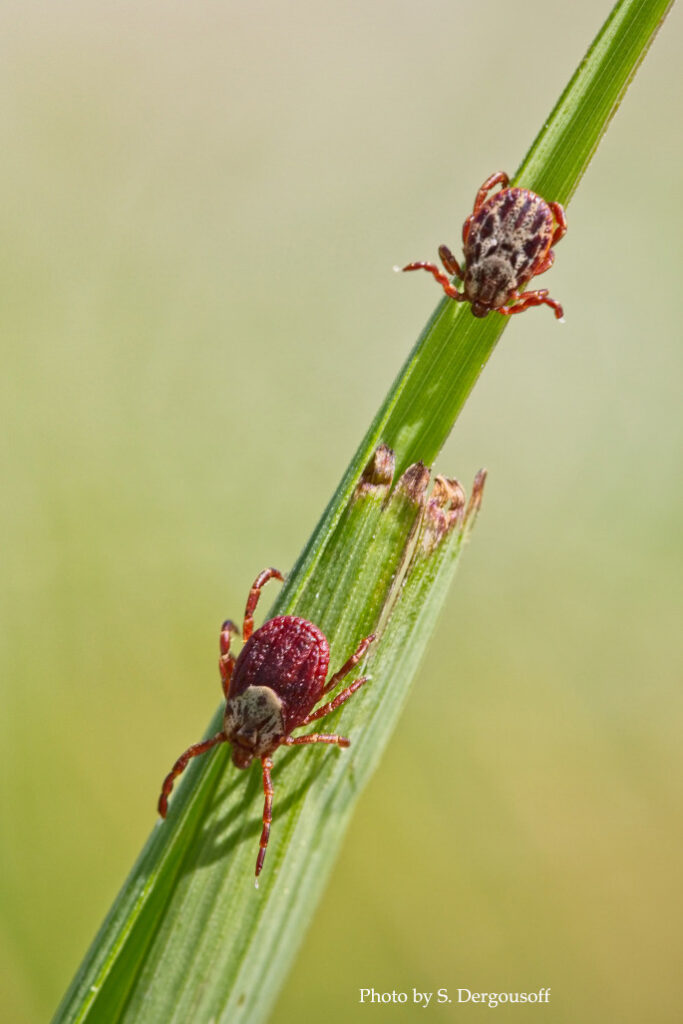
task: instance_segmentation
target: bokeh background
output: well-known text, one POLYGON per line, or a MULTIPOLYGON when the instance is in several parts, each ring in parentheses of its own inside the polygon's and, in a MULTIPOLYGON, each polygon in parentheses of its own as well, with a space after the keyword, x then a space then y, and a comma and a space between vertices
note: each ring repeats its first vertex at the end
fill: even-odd
MULTIPOLYGON (((312 2, 5 2, 0 6, 1 373, 1 746, 0 953, 4 1021, 33 1024, 50 1016, 153 824, 159 783, 176 754, 200 735, 218 702, 217 633, 222 618, 240 613, 250 581, 263 565, 291 567, 380 401, 439 297, 428 277, 397 277, 391 265, 433 255, 442 240, 455 244, 479 183, 496 168, 513 171, 608 11, 610 2, 312 2)), ((423 1016, 415 1007, 361 1008, 358 990, 553 990, 548 1008, 498 1010, 522 1019, 562 1022, 680 1021, 681 704, 681 260, 680 10, 674 10, 638 75, 569 208, 569 231, 547 283, 566 308, 563 328, 542 308, 512 321, 436 466, 468 482, 482 463, 490 473, 484 509, 433 645, 383 764, 363 797, 325 899, 277 1008, 278 1022, 309 1020, 312 1006, 329 1022, 423 1016)), ((448 1021, 485 1011, 455 1004, 426 1011, 448 1021)))

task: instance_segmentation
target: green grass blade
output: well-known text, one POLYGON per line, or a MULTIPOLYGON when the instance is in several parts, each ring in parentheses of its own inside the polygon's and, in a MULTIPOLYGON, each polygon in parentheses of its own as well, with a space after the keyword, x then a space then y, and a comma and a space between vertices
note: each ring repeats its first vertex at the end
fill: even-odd
MULTIPOLYGON (((274 1000, 324 886, 361 789, 381 757, 442 602, 466 532, 454 509, 444 511, 436 497, 426 506, 419 471, 395 487, 387 503, 387 477, 372 478, 370 493, 355 489, 380 442, 395 450, 397 478, 419 459, 429 465, 439 451, 508 321, 498 316, 476 321, 466 306, 442 300, 393 385, 274 607, 277 613, 294 611, 319 623, 330 639, 334 667, 340 664, 374 622, 386 627, 369 660, 373 680, 329 721, 329 729, 352 736, 351 751, 303 749, 280 752, 273 775, 276 792, 272 838, 259 892, 253 890, 253 869, 260 828, 262 798, 259 771, 239 772, 229 766, 229 751, 223 746, 191 765, 173 795, 168 821, 157 825, 56 1014, 57 1022, 180 1021, 261 1021, 274 1000), (440 511, 457 518, 430 549, 428 522, 440 511), (402 591, 395 586, 409 559, 410 567, 402 591)), ((564 204, 570 199, 633 74, 671 5, 671 0, 622 0, 614 9, 520 167, 514 180, 564 204)), ((206 734, 219 728, 217 713, 206 734)), ((558 329, 547 310, 548 320, 548 330, 558 329)))

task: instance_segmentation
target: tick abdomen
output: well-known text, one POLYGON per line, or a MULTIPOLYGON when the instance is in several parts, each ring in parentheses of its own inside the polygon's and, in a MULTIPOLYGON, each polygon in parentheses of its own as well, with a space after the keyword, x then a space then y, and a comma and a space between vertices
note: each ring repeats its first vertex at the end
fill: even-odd
POLYGON ((280 616, 268 621, 250 637, 236 661, 229 692, 229 700, 253 687, 272 687, 283 700, 282 712, 285 732, 289 732, 295 722, 305 716, 321 696, 329 663, 329 646, 323 633, 311 622, 295 616, 280 616))

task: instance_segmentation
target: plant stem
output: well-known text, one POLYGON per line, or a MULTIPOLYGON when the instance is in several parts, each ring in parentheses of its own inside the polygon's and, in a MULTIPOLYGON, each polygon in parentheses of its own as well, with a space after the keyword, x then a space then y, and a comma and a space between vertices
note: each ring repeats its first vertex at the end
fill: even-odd
MULTIPOLYGON (((371 622, 383 622, 384 631, 371 656, 373 679, 333 716, 334 727, 353 739, 350 751, 287 750, 276 762, 273 777, 276 792, 272 838, 259 892, 254 892, 253 871, 262 802, 259 774, 229 770, 225 745, 191 764, 172 796, 168 820, 156 827, 56 1014, 55 1022, 161 1022, 259 1021, 271 1006, 322 891, 358 796, 385 748, 446 591, 468 525, 456 519, 431 550, 424 543, 429 515, 458 515, 457 508, 439 507, 439 493, 426 505, 415 468, 386 499, 391 472, 373 482, 370 494, 355 490, 380 443, 394 450, 397 477, 420 460, 429 466, 443 444, 506 325, 506 318, 493 315, 480 322, 467 307, 443 298, 404 365, 274 606, 276 614, 297 613, 321 625, 331 642, 334 668, 341 664, 371 622), (411 561, 402 592, 396 591, 396 581, 411 561)), ((567 203, 673 0, 619 0, 522 163, 514 180, 552 200, 567 203)), ((205 735, 220 727, 218 712, 205 735)))

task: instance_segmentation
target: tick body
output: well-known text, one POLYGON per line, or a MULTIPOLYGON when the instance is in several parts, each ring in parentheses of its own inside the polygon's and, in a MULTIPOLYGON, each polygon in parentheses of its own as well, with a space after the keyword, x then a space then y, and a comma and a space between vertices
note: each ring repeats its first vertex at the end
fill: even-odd
POLYGON ((567 227, 563 207, 557 202, 549 203, 531 191, 517 187, 510 188, 508 176, 503 172, 497 172, 486 180, 477 194, 472 214, 465 220, 462 231, 464 259, 463 270, 446 244, 439 247, 439 255, 447 275, 433 262, 415 262, 403 267, 404 271, 423 269, 433 274, 447 295, 459 302, 470 302, 473 316, 485 318, 491 310, 506 315, 518 314, 531 306, 546 304, 554 310, 558 320, 563 318, 562 306, 549 296, 547 288, 534 291, 523 290, 532 278, 548 270, 554 262, 553 248, 566 233, 567 227), (462 290, 456 289, 447 274, 463 282, 462 290), (503 185, 499 191, 488 196, 497 185, 503 185))
POLYGON ((221 731, 209 739, 190 747, 180 756, 163 782, 158 808, 160 815, 166 817, 168 799, 175 781, 192 759, 224 741, 232 744, 232 761, 237 768, 247 768, 256 757, 261 761, 264 795, 263 827, 255 871, 257 878, 263 866, 271 827, 273 791, 271 778, 272 756, 278 747, 322 743, 348 747, 351 741, 343 736, 316 733, 292 737, 293 730, 324 717, 346 702, 367 680, 360 677, 315 711, 315 706, 354 668, 375 638, 373 634, 362 640, 354 653, 331 678, 327 680, 330 653, 328 641, 320 629, 308 620, 293 616, 280 616, 272 619, 253 632, 253 615, 263 586, 271 578, 284 579, 276 569, 266 569, 259 574, 249 593, 243 625, 244 646, 236 659, 230 650, 231 637, 239 632, 231 621, 226 621, 221 628, 219 666, 226 703, 221 731))

